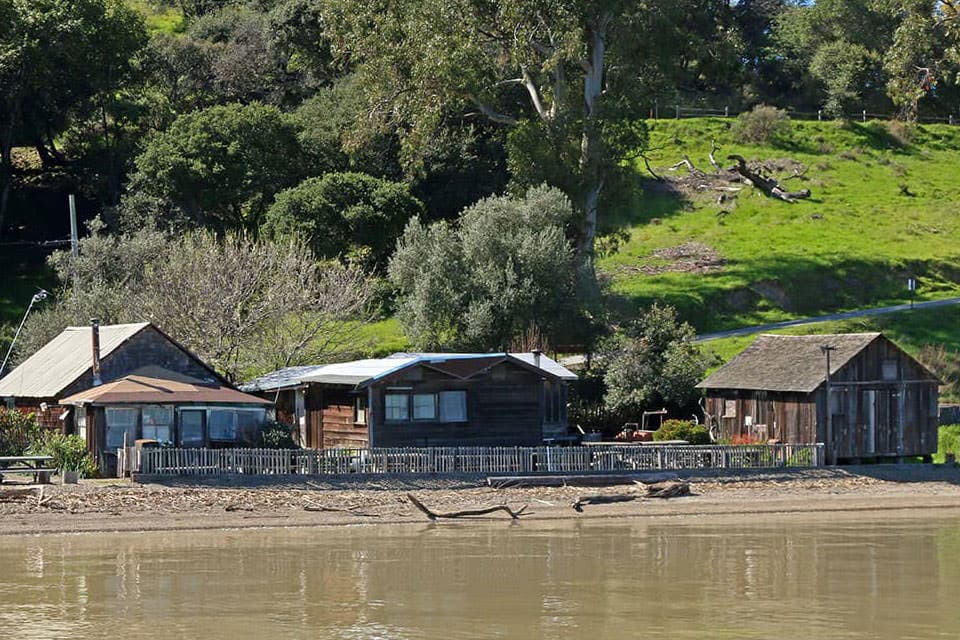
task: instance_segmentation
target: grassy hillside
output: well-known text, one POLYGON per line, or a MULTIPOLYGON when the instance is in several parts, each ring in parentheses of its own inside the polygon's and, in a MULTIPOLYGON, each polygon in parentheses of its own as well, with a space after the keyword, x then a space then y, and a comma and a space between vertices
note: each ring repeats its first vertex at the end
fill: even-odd
POLYGON ((726 166, 728 153, 741 154, 749 160, 767 160, 782 179, 798 170, 803 174, 784 182, 790 189, 810 188, 812 198, 792 204, 774 200, 749 187, 720 203, 718 190, 677 189, 654 181, 638 159, 631 180, 604 222, 604 232, 621 239, 619 248, 599 259, 600 272, 609 280, 617 313, 624 318, 657 299, 674 305, 702 332, 906 301, 908 275, 919 279, 918 300, 960 295, 960 222, 955 203, 960 201, 960 126, 920 126, 907 137, 900 130, 891 135, 884 123, 793 122, 791 136, 778 146, 735 145, 730 129, 733 119, 692 119, 651 122, 650 163, 659 174, 683 178, 687 170, 666 171, 686 153, 701 170, 710 171, 708 156, 712 139, 720 147, 716 157, 726 166), (683 272, 685 263, 699 260, 699 266, 683 272))

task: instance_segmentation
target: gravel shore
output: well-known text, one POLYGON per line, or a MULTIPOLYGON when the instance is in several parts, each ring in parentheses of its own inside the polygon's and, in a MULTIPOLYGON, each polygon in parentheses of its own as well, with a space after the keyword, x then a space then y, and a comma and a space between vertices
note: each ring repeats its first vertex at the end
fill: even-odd
MULTIPOLYGON (((689 471, 677 475, 690 483, 691 495, 663 500, 643 497, 643 487, 629 483, 606 487, 515 487, 498 489, 486 486, 486 477, 343 477, 315 480, 233 478, 201 481, 174 479, 157 485, 105 480, 84 481, 79 484, 39 486, 9 483, 0 486, 0 535, 118 531, 141 531, 271 527, 292 527, 425 522, 425 515, 412 505, 406 496, 410 492, 434 511, 446 512, 506 504, 515 509, 526 506, 521 520, 622 517, 677 518, 739 518, 752 514, 854 513, 866 511, 911 512, 918 510, 960 510, 960 469, 955 465, 903 464, 793 470, 735 472, 689 471), (570 507, 581 497, 594 494, 638 496, 634 501, 586 506, 580 514, 570 507)), ((505 512, 470 519, 490 522, 510 519, 505 512)))

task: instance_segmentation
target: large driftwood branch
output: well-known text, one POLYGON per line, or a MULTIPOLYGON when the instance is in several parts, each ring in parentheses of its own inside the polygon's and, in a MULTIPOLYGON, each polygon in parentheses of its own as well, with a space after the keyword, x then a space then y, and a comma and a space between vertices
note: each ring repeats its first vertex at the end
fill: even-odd
POLYGON ((484 515, 499 511, 503 511, 509 514, 512 519, 518 519, 526 509, 526 505, 515 511, 511 509, 506 505, 498 505, 492 507, 443 513, 433 511, 427 507, 414 496, 408 493, 407 498, 433 522, 440 518, 454 518, 484 515))
MULTIPOLYGON (((674 481, 670 480, 644 486, 645 496, 634 494, 602 494, 581 496, 571 505, 575 511, 582 512, 583 505, 619 503, 633 501, 641 497, 654 498, 671 498, 690 494, 689 482, 684 481, 674 481)), ((642 486, 640 482, 636 483, 642 486)))
POLYGON ((582 512, 582 506, 590 504, 605 504, 626 502, 636 500, 639 496, 632 494, 621 494, 617 495, 595 495, 581 496, 572 504, 572 508, 578 512, 582 512))
POLYGON ((792 192, 788 191, 781 186, 777 180, 763 176, 749 168, 745 159, 741 155, 731 154, 728 159, 737 161, 737 165, 732 168, 732 170, 754 185, 770 197, 776 198, 789 203, 794 203, 799 199, 810 198, 810 191, 806 189, 799 191, 792 192))

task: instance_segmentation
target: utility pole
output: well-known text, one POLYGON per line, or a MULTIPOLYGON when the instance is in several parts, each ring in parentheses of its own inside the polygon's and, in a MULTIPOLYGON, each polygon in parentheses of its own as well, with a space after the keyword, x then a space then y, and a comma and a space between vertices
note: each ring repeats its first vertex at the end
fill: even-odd
POLYGON ((831 386, 830 373, 830 353, 837 348, 830 345, 820 345, 821 352, 825 354, 826 358, 825 406, 826 410, 826 464, 833 465, 836 463, 833 437, 832 420, 831 386))
POLYGON ((79 248, 78 229, 75 199, 75 195, 71 194, 68 197, 70 218, 71 238, 71 249, 73 258, 77 258, 79 254, 79 248))

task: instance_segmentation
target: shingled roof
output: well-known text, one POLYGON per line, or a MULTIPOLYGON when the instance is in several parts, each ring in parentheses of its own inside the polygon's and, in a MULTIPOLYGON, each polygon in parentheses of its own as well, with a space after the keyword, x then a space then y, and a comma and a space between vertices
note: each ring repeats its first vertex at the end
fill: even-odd
POLYGON ((882 334, 875 332, 869 333, 835 334, 801 336, 761 335, 749 347, 697 385, 701 389, 734 389, 810 393, 826 381, 826 360, 820 346, 827 345, 834 347, 830 357, 831 375, 843 368, 846 364, 882 334))

